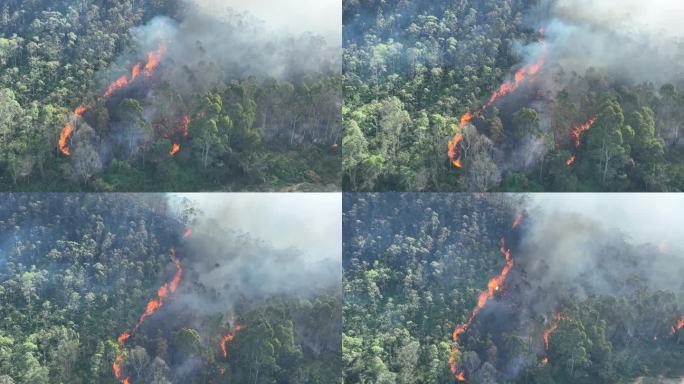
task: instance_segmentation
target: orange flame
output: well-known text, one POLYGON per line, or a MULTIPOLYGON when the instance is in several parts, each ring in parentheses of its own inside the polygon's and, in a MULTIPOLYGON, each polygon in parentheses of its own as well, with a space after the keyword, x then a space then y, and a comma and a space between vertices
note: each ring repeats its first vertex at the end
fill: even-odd
POLYGON ((227 358, 228 356, 227 348, 227 344, 231 342, 234 338, 236 333, 242 330, 244 328, 240 325, 238 324, 230 331, 226 335, 222 336, 220 346, 224 358, 227 358))
MULTIPOLYGON (((62 130, 59 137, 58 146, 61 152, 66 156, 70 156, 70 149, 67 143, 74 131, 74 125, 70 120, 65 126, 62 130)), ((81 117, 85 114, 87 110, 85 106, 81 105, 75 109, 73 113, 74 117, 81 117)))
POLYGON ((671 333, 674 335, 677 331, 683 328, 684 328, 684 317, 681 317, 671 329, 671 333))
MULTIPOLYGON (((470 123, 474 117, 480 115, 500 98, 516 90, 529 79, 537 75, 541 70, 545 64, 547 51, 547 46, 543 39, 544 30, 543 27, 539 30, 542 36, 543 54, 534 63, 526 65, 516 71, 512 79, 506 80, 490 97, 487 103, 475 112, 469 111, 462 115, 459 121, 461 129, 468 123, 470 123)), ((457 160, 452 156, 456 153, 452 149, 452 142, 454 147, 460 141, 455 136, 449 144, 449 156, 453 164, 457 169, 462 167, 460 156, 457 160)))
POLYGON ((183 238, 187 238, 192 235, 193 231, 193 229, 189 227, 185 229, 183 234, 183 238))
POLYGON ((173 143, 172 146, 171 151, 170 149, 169 153, 171 156, 175 156, 180 150, 180 145, 176 143, 173 143))
POLYGON ((566 164, 567 166, 571 166, 575 163, 576 159, 576 155, 573 154, 571 157, 566 160, 566 164))
POLYGON ((144 68, 145 74, 147 77, 151 76, 154 70, 159 64, 167 49, 166 43, 162 41, 156 51, 148 52, 147 56, 148 58, 147 62, 144 68))
POLYGON ((67 142, 74 130, 73 124, 70 122, 68 122, 63 129, 60 135, 59 142, 59 148, 62 153, 66 156, 70 156, 70 149, 67 144, 67 142))
MULTIPOLYGON (((157 292, 157 298, 149 301, 147 305, 146 309, 135 326, 132 331, 126 331, 119 335, 117 339, 120 348, 123 348, 125 343, 142 325, 146 319, 156 312, 163 304, 165 299, 169 293, 174 293, 181 281, 184 270, 176 255, 175 247, 171 249, 171 258, 176 267, 176 272, 171 281, 162 285, 157 292)), ((123 377, 122 370, 122 364, 124 358, 122 354, 117 354, 115 360, 112 364, 115 377, 123 384, 130 384, 129 377, 123 377)))
MULTIPOLYGON (((570 318, 560 313, 554 314, 554 320, 551 324, 543 333, 543 338, 545 350, 548 351, 549 345, 549 340, 550 336, 558 327, 561 321, 570 320, 570 318)), ((548 363, 548 356, 544 356, 540 362, 544 365, 548 363)))
MULTIPOLYGON (((478 297, 477 305, 473 310, 471 315, 467 322, 462 324, 457 325, 452 334, 453 343, 451 349, 449 361, 450 368, 457 381, 465 381, 465 372, 459 369, 456 363, 456 353, 458 349, 457 345, 462 334, 464 334, 470 327, 477 315, 503 286, 509 273, 514 266, 514 262, 511 256, 510 249, 505 247, 505 239, 501 237, 501 244, 500 251, 504 256, 506 263, 501 272, 496 276, 490 279, 487 285, 487 290, 482 291, 478 297)), ((513 228, 516 228, 523 216, 520 212, 516 217, 513 228)))
POLYGON ((594 124, 596 120, 596 117, 591 118, 591 119, 584 123, 572 128, 570 136, 574 139, 575 143, 575 147, 578 148, 581 146, 581 135, 585 132, 591 129, 594 124))
POLYGON ((463 141, 463 137, 461 133, 457 133, 452 140, 448 143, 448 154, 453 166, 458 168, 462 168, 462 156, 458 148, 459 144, 463 141))
POLYGON ((147 63, 136 63, 131 70, 130 80, 127 75, 123 75, 113 82, 108 88, 104 94, 104 98, 107 98, 117 91, 130 85, 142 73, 148 77, 152 76, 154 70, 159 64, 166 51, 166 44, 162 41, 157 49, 157 50, 147 53, 147 63))

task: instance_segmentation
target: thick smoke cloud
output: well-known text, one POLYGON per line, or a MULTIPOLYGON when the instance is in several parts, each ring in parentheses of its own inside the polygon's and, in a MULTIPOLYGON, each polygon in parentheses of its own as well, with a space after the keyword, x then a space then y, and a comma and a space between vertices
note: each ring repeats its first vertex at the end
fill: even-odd
POLYGON ((192 257, 185 265, 206 289, 216 292, 217 296, 197 295, 191 291, 181 293, 183 303, 197 311, 205 313, 230 313, 237 302, 258 300, 280 295, 294 295, 300 297, 312 297, 323 291, 339 287, 341 280, 341 196, 337 194, 191 194, 173 196, 170 203, 180 211, 179 199, 187 198, 198 211, 191 225, 194 233, 187 241, 185 248, 192 257))
MULTIPOLYGON (((330 72, 337 73, 341 71, 338 42, 329 40, 315 30, 316 25, 298 24, 298 28, 288 28, 260 18, 263 13, 253 5, 243 9, 242 4, 218 5, 215 1, 187 1, 181 19, 173 20, 167 17, 156 17, 145 25, 133 29, 131 33, 138 48, 142 52, 154 50, 161 41, 167 42, 168 49, 163 60, 162 79, 171 85, 173 89, 184 94, 206 91, 218 85, 251 77, 259 79, 270 77, 280 79, 295 80, 308 73, 330 72)), ((279 15, 285 17, 289 11, 279 15)), ((143 54, 138 51, 137 58, 143 54)), ((270 19, 275 16, 266 14, 270 19)), ((302 8, 295 6, 294 10, 302 8)))
POLYGON ((680 214, 684 204, 684 198, 677 195, 615 194, 538 194, 531 197, 529 216, 526 221, 517 256, 520 262, 518 271, 524 271, 526 288, 522 289, 521 295, 530 311, 539 314, 552 313, 563 299, 572 296, 584 297, 591 294, 604 295, 625 295, 633 289, 631 279, 636 278, 651 290, 665 289, 675 292, 684 304, 684 248, 681 244, 681 229, 684 219, 680 214))
POLYGON ((559 65, 565 70, 583 74, 591 67, 630 83, 650 82, 661 83, 670 81, 684 73, 684 28, 680 20, 680 15, 684 14, 684 3, 676 0, 665 0, 645 1, 631 0, 616 2, 612 0, 550 0, 543 3, 532 18, 532 27, 545 27, 546 42, 549 48, 549 65, 559 65))

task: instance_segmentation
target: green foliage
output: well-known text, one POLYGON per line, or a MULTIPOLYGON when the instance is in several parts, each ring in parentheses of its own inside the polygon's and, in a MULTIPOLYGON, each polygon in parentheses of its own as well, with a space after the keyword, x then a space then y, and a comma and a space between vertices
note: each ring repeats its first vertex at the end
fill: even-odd
POLYGON ((538 41, 538 32, 529 28, 525 19, 538 2, 521 0, 490 1, 470 0, 444 2, 426 1, 344 1, 344 60, 343 85, 345 104, 343 112, 344 142, 351 146, 342 163, 344 190, 366 191, 682 191, 682 151, 680 131, 684 121, 684 94, 678 86, 667 84, 656 90, 651 84, 625 85, 623 80, 600 75, 596 70, 570 75, 561 68, 548 68, 555 72, 544 80, 556 82, 542 91, 534 92, 535 84, 519 89, 512 97, 503 97, 481 115, 474 117, 462 144, 463 169, 455 169, 448 160, 447 145, 455 133, 452 128, 466 111, 475 111, 487 102, 491 94, 519 68, 522 58, 517 55, 516 44, 538 41), (578 149, 570 135, 572 128, 589 120, 597 115, 596 125, 581 136, 581 145, 578 149), (571 166, 565 163, 574 154, 577 160, 571 166))

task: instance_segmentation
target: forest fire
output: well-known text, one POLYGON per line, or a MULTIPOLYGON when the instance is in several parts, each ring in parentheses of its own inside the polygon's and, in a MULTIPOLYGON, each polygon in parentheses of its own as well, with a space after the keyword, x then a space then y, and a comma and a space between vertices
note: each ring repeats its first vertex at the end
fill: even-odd
POLYGON ((125 75, 123 75, 113 82, 108 88, 102 97, 107 98, 117 91, 128 86, 143 72, 146 77, 151 77, 155 68, 157 67, 166 51, 166 44, 162 41, 157 49, 157 50, 147 53, 148 60, 144 65, 144 72, 143 69, 143 63, 139 63, 135 64, 131 71, 130 79, 125 75))
POLYGON ((176 143, 173 143, 171 148, 169 152, 170 156, 175 156, 179 151, 180 153, 180 145, 176 143))
POLYGON ((463 141, 463 137, 461 133, 457 133, 453 139, 449 142, 448 147, 448 154, 453 166, 458 168, 462 168, 462 162, 461 160, 462 156, 458 148, 459 144, 463 141))
MULTIPOLYGON (((145 320, 162 307, 164 300, 170 293, 174 293, 181 281, 184 270, 175 253, 175 246, 171 250, 171 258, 176 267, 176 272, 170 282, 165 283, 157 290, 157 298, 149 301, 144 312, 135 326, 132 331, 126 331, 119 335, 117 339, 120 349, 123 349, 126 341, 141 327, 145 320)), ((124 377, 122 366, 124 357, 122 353, 118 353, 112 365, 115 377, 123 384, 130 384, 129 377, 124 377)))
MULTIPOLYGON (((70 149, 67 143, 74 131, 74 127, 72 122, 70 120, 65 126, 61 132, 58 145, 61 152, 66 156, 70 156, 70 149)), ((82 117, 87 110, 85 106, 81 105, 76 108, 72 114, 76 117, 82 117)))
POLYGON ((684 328, 684 317, 681 317, 671 329, 671 334, 673 335, 679 330, 683 328, 684 328))
MULTIPOLYGON (((487 290, 483 291, 479 294, 477 304, 467 322, 462 324, 457 325, 452 334, 453 343, 451 349, 449 361, 450 368, 457 381, 465 381, 465 372, 458 367, 456 363, 456 353, 458 349, 458 343, 461 335, 469 329, 472 323, 479 313, 494 296, 503 286, 507 277, 514 265, 511 255, 510 249, 506 247, 504 238, 501 238, 501 244, 500 251, 504 256, 506 263, 504 267, 500 273, 488 281, 487 290)), ((513 228, 518 226, 523 217, 522 213, 518 213, 513 223, 513 228)))
MULTIPOLYGON (((490 97, 487 103, 474 112, 470 111, 466 112, 459 120, 461 129, 468 123, 470 123, 475 116, 479 116, 487 109, 491 106, 500 98, 513 92, 525 83, 530 80, 538 74, 545 64, 547 53, 547 46, 543 39, 544 30, 542 27, 539 32, 542 36, 541 43, 543 47, 543 52, 535 62, 524 66, 515 72, 513 79, 506 80, 490 97)), ((453 155, 457 152, 453 149, 459 144, 462 139, 454 137, 449 144, 449 156, 455 168, 462 168, 461 158, 455 159, 453 155)))
POLYGON ((238 324, 234 326, 232 330, 221 338, 221 340, 220 347, 224 358, 227 358, 228 356, 227 348, 227 344, 231 342, 234 338, 237 332, 242 331, 240 330, 245 329, 240 325, 238 324))
MULTIPOLYGON (((575 148, 579 148, 581 145, 581 135, 586 132, 590 130, 596 121, 596 116, 584 123, 579 125, 572 128, 570 135, 573 139, 575 143, 575 148)), ((572 166, 576 160, 576 154, 573 154, 566 162, 567 166, 572 166)))
POLYGON ((190 237, 193 233, 193 229, 189 227, 185 229, 182 237, 185 238, 183 239, 190 237))
MULTIPOLYGON (((130 79, 125 75, 123 75, 109 85, 103 96, 105 99, 110 97, 115 92, 130 85, 142 72, 144 67, 144 74, 149 77, 153 74, 154 69, 158 66, 161 59, 166 51, 166 42, 161 42, 157 50, 147 53, 148 59, 143 68, 143 63, 139 63, 135 64, 131 71, 131 75, 130 79)), ((61 152, 66 156, 70 156, 71 153, 68 145, 68 141, 74 131, 74 123, 70 121, 65 125, 60 134, 58 145, 61 152)), ((82 117, 87 110, 86 107, 81 105, 75 109, 73 116, 82 117)))
MULTIPOLYGON (((543 333, 544 347, 546 351, 548 351, 549 345, 549 340, 550 336, 558 327, 561 321, 569 320, 570 318, 560 313, 554 314, 554 320, 549 327, 545 329, 543 333)), ((541 361, 542 364, 548 364, 548 356, 545 356, 541 361)))

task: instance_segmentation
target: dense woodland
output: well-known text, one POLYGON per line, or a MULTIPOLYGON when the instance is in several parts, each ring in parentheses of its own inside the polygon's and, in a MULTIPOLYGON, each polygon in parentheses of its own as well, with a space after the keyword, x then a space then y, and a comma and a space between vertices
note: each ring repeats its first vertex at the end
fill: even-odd
MULTIPOLYGON (((226 299, 222 294, 204 285, 198 265, 215 262, 208 255, 193 251, 193 237, 182 239, 186 221, 192 220, 192 210, 188 209, 181 215, 171 214, 163 195, 131 195, 14 194, 4 196, 0 209, 0 372, 0 383, 46 384, 51 383, 118 383, 111 368, 117 353, 124 353, 123 370, 133 383, 330 383, 339 381, 341 306, 339 288, 322 289, 314 296, 286 294, 255 299, 246 292, 231 299, 233 308, 204 311, 189 305, 201 302, 215 303, 226 299), (177 291, 135 334, 121 349, 116 336, 134 325, 163 282, 168 281, 175 272, 170 257, 170 247, 174 247, 185 271, 177 291), (222 357, 219 340, 236 323, 243 327, 227 345, 227 358, 222 357)), ((219 242, 205 237, 200 241, 219 242)))
POLYGON ((680 191, 684 189, 684 145, 679 138, 684 119, 684 78, 663 86, 650 83, 633 85, 599 69, 590 69, 585 73, 577 73, 554 67, 543 92, 533 84, 498 102, 465 127, 459 127, 459 118, 465 113, 481 107, 495 90, 523 64, 515 46, 533 43, 543 38, 527 17, 536 0, 486 1, 482 0, 430 1, 344 1, 344 45, 343 90, 345 97, 343 112, 344 129, 343 182, 346 190, 372 191, 680 191), (447 155, 447 145, 458 130, 463 136, 463 169, 453 168, 447 155), (596 116, 594 127, 582 136, 580 149, 575 149, 570 133, 572 128, 596 116), (570 167, 566 163, 574 153, 576 160, 570 167))
MULTIPOLYGON (((343 224, 344 302, 343 351, 344 383, 442 384, 456 381, 448 366, 454 326, 468 319, 489 279, 500 273, 505 262, 500 252, 500 238, 504 237, 515 262, 507 281, 480 313, 460 341, 456 360, 465 372, 468 383, 633 383, 639 377, 646 383, 663 383, 662 378, 677 378, 677 383, 684 375, 684 330, 670 335, 671 327, 684 310, 684 286, 675 284, 667 289, 656 289, 647 281, 646 272, 658 253, 653 247, 638 247, 613 232, 606 247, 600 249, 602 279, 595 284, 609 282, 619 287, 614 294, 591 292, 583 281, 559 282, 540 288, 541 275, 532 275, 533 247, 525 247, 526 228, 535 216, 525 217, 517 230, 510 229, 514 217, 525 204, 525 199, 513 196, 379 193, 344 195, 343 224), (568 317, 550 334, 548 351, 544 348, 542 334, 554 319, 554 310, 568 317), (543 356, 549 359, 547 364, 542 363, 543 356)), ((681 271, 684 266, 673 264, 669 269, 681 271)), ((547 248, 536 254, 544 256, 547 248)))
MULTIPOLYGON (((340 70, 321 69, 278 78, 243 76, 215 82, 207 90, 181 91, 160 80, 174 63, 162 62, 159 73, 141 87, 118 93, 106 102, 94 103, 112 80, 129 71, 132 64, 120 62, 135 46, 130 31, 159 15, 182 21, 192 3, 176 0, 140 1, 39 0, 31 1, 7 0, 0 3, 0 181, 4 190, 83 191, 333 190, 340 189, 340 153, 338 149, 340 130, 340 70), (90 106, 67 142, 75 149, 69 157, 61 153, 57 144, 61 131, 79 105, 90 106), (181 112, 191 119, 186 136, 179 135, 181 112), (180 145, 180 152, 172 157, 169 152, 174 142, 180 145), (151 89, 155 92, 152 98, 145 94, 151 89), (155 107, 156 116, 149 117, 155 107)), ((220 73, 226 69, 206 62, 201 74, 186 68, 172 68, 192 81, 212 71, 220 73)), ((325 43, 312 36, 311 50, 321 49, 325 43)), ((234 52, 235 60, 240 61, 240 52, 234 52)))

